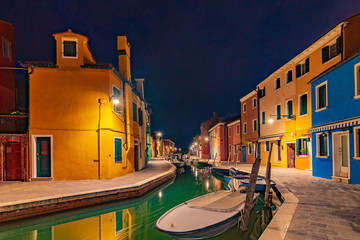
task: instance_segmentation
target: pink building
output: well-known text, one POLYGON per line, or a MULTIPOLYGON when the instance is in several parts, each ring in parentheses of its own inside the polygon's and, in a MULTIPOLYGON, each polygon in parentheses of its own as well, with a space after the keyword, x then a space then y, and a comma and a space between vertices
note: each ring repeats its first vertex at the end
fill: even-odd
POLYGON ((235 162, 235 159, 237 162, 241 161, 241 143, 240 124, 240 119, 237 119, 227 124, 228 145, 228 149, 229 161, 231 161, 235 162))
POLYGON ((225 121, 221 121, 218 123, 210 129, 209 130, 209 136, 210 154, 210 158, 219 161, 227 161, 228 153, 227 148, 228 150, 227 143, 227 139, 228 141, 227 134, 227 129, 225 121))

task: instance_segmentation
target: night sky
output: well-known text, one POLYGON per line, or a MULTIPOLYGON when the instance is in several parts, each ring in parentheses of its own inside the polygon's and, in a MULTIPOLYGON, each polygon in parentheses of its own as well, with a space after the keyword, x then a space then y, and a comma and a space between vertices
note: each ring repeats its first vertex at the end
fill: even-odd
POLYGON ((213 112, 217 111, 220 117, 239 114, 240 110, 239 99, 255 88, 256 85, 278 68, 295 56, 341 21, 360 12, 360 0, 286 1, 260 1, 178 0, 148 0, 140 1, 136 0, 120 1, 62 0, 56 1, 2 0, 0 7, 0 19, 15 24, 15 51, 16 61, 55 61, 55 41, 51 34, 65 31, 70 27, 74 32, 86 35, 96 60, 100 63, 111 63, 118 67, 116 44, 116 35, 126 35, 131 45, 132 77, 145 77, 145 97, 150 104, 153 112, 152 119, 152 129, 162 131, 165 138, 170 138, 180 147, 187 148, 195 135, 200 132, 200 123, 211 117, 213 112))

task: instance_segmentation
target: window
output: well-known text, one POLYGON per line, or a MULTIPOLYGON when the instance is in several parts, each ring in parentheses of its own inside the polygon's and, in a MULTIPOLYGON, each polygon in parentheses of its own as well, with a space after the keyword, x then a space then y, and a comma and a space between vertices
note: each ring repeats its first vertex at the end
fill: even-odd
POLYGON ((141 109, 142 108, 138 108, 138 119, 139 121, 138 122, 140 126, 143 126, 143 113, 141 109))
POLYGON ((255 120, 257 119, 253 120, 253 131, 256 131, 257 129, 257 120, 255 120))
POLYGON ((354 141, 355 139, 354 144, 354 157, 359 158, 360 158, 360 128, 354 128, 354 141))
POLYGON ((232 127, 229 127, 228 130, 228 136, 231 137, 231 133, 232 127))
POLYGON ((293 102, 292 100, 288 100, 286 104, 287 112, 287 117, 288 119, 292 119, 293 117, 293 102))
MULTIPOLYGON (((119 100, 120 102, 120 90, 114 86, 113 87, 113 95, 114 97, 112 98, 119 100)), ((121 109, 120 104, 113 104, 113 111, 120 114, 121 113, 121 109)))
POLYGON ((11 44, 10 40, 6 39, 8 38, 2 37, 3 45, 3 56, 8 59, 11 60, 12 58, 11 44))
POLYGON ((307 143, 308 143, 310 139, 308 138, 300 138, 296 140, 296 154, 299 155, 307 156, 308 154, 308 148, 307 143))
POLYGON ((266 141, 264 145, 265 149, 265 152, 269 152, 269 141, 266 141))
POLYGON ((243 104, 243 111, 245 114, 246 110, 246 104, 243 104))
POLYGON ((300 114, 299 114, 300 116, 308 114, 307 113, 307 94, 304 94, 300 96, 300 100, 299 102, 300 108, 299 106, 300 110, 300 114))
POLYGON ((114 140, 114 155, 115 163, 121 163, 122 161, 122 139, 120 138, 115 137, 114 140))
POLYGON ((266 123, 265 112, 264 110, 262 113, 262 124, 265 124, 266 123))
POLYGON ((358 63, 358 64, 354 66, 354 70, 355 82, 355 97, 360 97, 360 63, 358 63))
POLYGON ((261 88, 259 91, 259 98, 261 98, 265 96, 265 85, 262 90, 261 88))
POLYGON ((239 135, 240 133, 240 125, 236 125, 236 134, 239 135))
POLYGON ((280 87, 280 77, 276 79, 275 82, 275 90, 279 89, 280 87))
POLYGON ((135 102, 133 102, 133 121, 136 122, 137 122, 137 106, 135 102))
POLYGON ((343 38, 339 37, 328 45, 323 48, 322 49, 322 63, 324 63, 328 61, 338 55, 342 52, 342 39, 343 38))
POLYGON ((257 103, 256 102, 256 98, 253 98, 253 108, 255 108, 257 103))
POLYGON ((246 134, 247 132, 247 123, 244 123, 243 126, 243 133, 246 134))
POLYGON ((297 65, 296 66, 296 78, 298 78, 307 73, 308 71, 309 73, 309 58, 307 58, 304 62, 297 65))
POLYGON ((327 157, 328 155, 328 133, 324 132, 322 133, 320 133, 316 134, 317 138, 316 149, 317 147, 317 157, 327 157))
POLYGON ((292 70, 291 70, 287 72, 287 76, 286 83, 288 83, 292 82, 292 70))
POLYGON ((229 153, 233 152, 231 150, 231 146, 229 144, 229 153))
POLYGON ((251 155, 252 153, 252 143, 248 143, 248 154, 251 155))
POLYGON ((76 58, 77 56, 77 41, 71 40, 63 40, 63 57, 72 57, 76 58))
POLYGON ((327 82, 325 82, 317 86, 316 87, 315 93, 316 97, 316 110, 320 110, 326 108, 327 106, 327 82))
POLYGON ((139 148, 140 158, 142 158, 142 144, 140 141, 139 148))
POLYGON ((281 118, 281 105, 277 105, 276 108, 276 112, 277 120, 280 120, 281 118))

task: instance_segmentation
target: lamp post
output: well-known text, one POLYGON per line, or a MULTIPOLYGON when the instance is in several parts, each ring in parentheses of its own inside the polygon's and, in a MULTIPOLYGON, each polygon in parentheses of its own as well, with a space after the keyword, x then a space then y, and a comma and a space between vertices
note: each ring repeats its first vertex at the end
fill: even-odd
MULTIPOLYGON (((97 134, 98 132, 98 159, 96 160, 94 160, 94 162, 98 162, 98 178, 101 179, 101 173, 100 168, 101 170, 100 155, 101 157, 100 148, 100 139, 101 121, 101 105, 103 104, 102 101, 108 99, 106 98, 100 98, 98 99, 99 107, 98 125, 97 134)), ((113 95, 112 96, 108 98, 110 104, 110 102, 112 102, 116 105, 119 104, 119 100, 113 95)))

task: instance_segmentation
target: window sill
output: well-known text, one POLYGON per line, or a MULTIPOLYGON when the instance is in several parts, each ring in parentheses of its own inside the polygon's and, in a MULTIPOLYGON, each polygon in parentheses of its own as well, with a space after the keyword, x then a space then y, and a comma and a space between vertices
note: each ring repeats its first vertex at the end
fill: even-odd
POLYGON ((335 56, 323 63, 321 64, 326 64, 334 60, 335 59, 336 59, 340 56, 342 55, 340 54, 339 54, 335 56))
POLYGON ((304 115, 299 115, 299 117, 303 117, 309 115, 307 114, 302 114, 304 115))
POLYGON ((300 79, 301 78, 310 72, 307 72, 302 75, 298 77, 296 77, 296 79, 300 79))
POLYGON ((360 99, 360 95, 357 95, 352 98, 356 99, 360 99))
POLYGON ((358 160, 360 160, 360 157, 353 157, 353 159, 358 160))
POLYGON ((298 157, 303 157, 301 158, 309 157, 309 155, 298 155, 298 157))
POLYGON ((327 109, 329 107, 327 106, 319 109, 316 109, 315 112, 319 112, 327 109))
POLYGON ((326 159, 330 157, 328 156, 314 156, 317 158, 321 158, 326 159))

